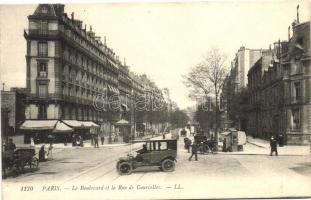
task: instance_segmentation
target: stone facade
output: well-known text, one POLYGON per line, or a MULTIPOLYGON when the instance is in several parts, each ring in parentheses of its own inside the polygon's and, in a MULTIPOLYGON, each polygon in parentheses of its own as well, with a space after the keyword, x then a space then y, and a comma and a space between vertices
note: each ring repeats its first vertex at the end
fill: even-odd
POLYGON ((310 46, 310 22, 304 23, 293 23, 293 35, 288 41, 278 42, 274 43, 274 49, 266 52, 267 54, 263 55, 259 61, 255 63, 248 73, 248 78, 249 82, 248 87, 250 93, 249 101, 251 108, 249 113, 248 132, 251 135, 267 139, 273 135, 277 136, 283 134, 285 137, 287 144, 306 144, 310 143, 311 133, 310 90, 311 85, 310 46))

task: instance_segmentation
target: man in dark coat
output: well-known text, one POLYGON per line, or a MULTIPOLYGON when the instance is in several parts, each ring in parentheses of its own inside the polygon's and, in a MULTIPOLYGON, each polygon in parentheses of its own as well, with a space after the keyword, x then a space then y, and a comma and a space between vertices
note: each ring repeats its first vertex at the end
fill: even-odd
POLYGON ((186 148, 188 151, 189 154, 190 152, 190 148, 192 143, 191 139, 187 139, 189 140, 186 140, 186 148))
POLYGON ((198 147, 197 143, 193 143, 192 148, 192 153, 190 157, 189 156, 189 160, 190 162, 194 154, 195 158, 195 161, 198 161, 197 156, 198 147))
POLYGON ((14 151, 16 149, 16 145, 13 143, 13 139, 11 138, 10 137, 9 141, 5 146, 5 150, 8 151, 14 151))
POLYGON ((272 156, 273 152, 275 152, 275 155, 278 156, 277 147, 277 143, 276 139, 272 136, 270 140, 270 144, 271 150, 270 156, 272 156))

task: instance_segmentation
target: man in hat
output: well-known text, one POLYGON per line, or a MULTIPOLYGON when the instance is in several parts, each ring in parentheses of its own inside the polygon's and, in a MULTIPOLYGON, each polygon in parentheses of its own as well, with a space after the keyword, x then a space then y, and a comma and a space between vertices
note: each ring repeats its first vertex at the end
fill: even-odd
POLYGON ((273 135, 270 140, 270 146, 271 150, 270 155, 271 157, 274 151, 275 153, 275 155, 278 156, 277 147, 277 142, 275 138, 274 137, 273 135))

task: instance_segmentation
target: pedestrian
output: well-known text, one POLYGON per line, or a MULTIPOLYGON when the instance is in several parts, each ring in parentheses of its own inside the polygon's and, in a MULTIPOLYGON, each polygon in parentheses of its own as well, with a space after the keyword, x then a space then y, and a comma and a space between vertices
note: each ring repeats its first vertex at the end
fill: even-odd
POLYGON ((186 133, 187 133, 185 129, 183 128, 181 132, 181 136, 185 136, 186 138, 186 133))
POLYGON ((34 138, 32 137, 30 137, 30 146, 31 148, 35 148, 34 138))
POLYGON ((188 151, 189 154, 190 152, 190 148, 192 143, 191 139, 187 139, 189 140, 186 140, 186 148, 188 151))
POLYGON ((102 134, 100 138, 101 140, 101 144, 104 145, 104 139, 105 141, 104 134, 102 134))
POLYGON ((53 158, 53 152, 52 154, 53 146, 51 142, 48 149, 47 158, 48 160, 52 160, 53 158))
POLYGON ((194 142, 192 146, 192 153, 190 157, 189 156, 189 160, 190 162, 194 154, 195 158, 195 161, 198 161, 197 154, 198 147, 197 143, 194 142))
POLYGON ((99 148, 98 140, 99 136, 97 135, 95 135, 94 138, 94 148, 99 148))
POLYGON ((165 133, 163 133, 163 139, 165 139, 165 133))
POLYGON ((223 141, 223 147, 222 148, 223 152, 226 152, 226 148, 227 150, 226 145, 226 138, 224 138, 223 141))
POLYGON ((270 140, 270 144, 271 150, 270 155, 271 157, 274 151, 275 153, 275 155, 278 156, 277 147, 277 143, 276 139, 272 136, 270 140))
POLYGON ((46 161, 46 156, 45 145, 42 145, 39 151, 39 162, 43 162, 46 161))
POLYGON ((14 151, 16 149, 16 145, 14 143, 12 138, 10 138, 8 142, 5 146, 5 151, 14 151))

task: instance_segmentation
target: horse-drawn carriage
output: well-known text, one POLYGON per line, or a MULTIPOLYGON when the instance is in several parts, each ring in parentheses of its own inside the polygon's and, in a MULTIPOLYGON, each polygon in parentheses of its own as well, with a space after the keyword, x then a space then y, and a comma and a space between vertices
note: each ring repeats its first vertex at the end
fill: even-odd
POLYGON ((2 163, 2 168, 3 172, 6 172, 6 170, 12 170, 16 172, 16 173, 20 173, 24 171, 25 167, 33 170, 38 168, 39 162, 38 158, 35 157, 35 149, 33 148, 17 148, 19 149, 5 151, 3 152, 2 163))
POLYGON ((207 139, 207 136, 201 135, 195 135, 194 138, 194 143, 198 144, 198 151, 203 154, 206 153, 216 153, 217 151, 216 145, 216 141, 215 141, 212 139, 207 139))

